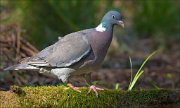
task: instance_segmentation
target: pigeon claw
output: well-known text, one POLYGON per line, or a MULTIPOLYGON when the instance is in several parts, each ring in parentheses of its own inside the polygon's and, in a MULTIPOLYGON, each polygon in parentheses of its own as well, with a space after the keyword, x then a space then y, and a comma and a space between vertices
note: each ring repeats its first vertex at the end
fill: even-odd
POLYGON ((88 94, 93 90, 95 93, 98 98, 98 92, 96 91, 101 90, 105 90, 102 88, 100 88, 93 85, 91 85, 89 90, 87 94, 88 94))
POLYGON ((80 90, 81 87, 76 87, 71 84, 67 84, 69 87, 78 92, 82 92, 80 90))

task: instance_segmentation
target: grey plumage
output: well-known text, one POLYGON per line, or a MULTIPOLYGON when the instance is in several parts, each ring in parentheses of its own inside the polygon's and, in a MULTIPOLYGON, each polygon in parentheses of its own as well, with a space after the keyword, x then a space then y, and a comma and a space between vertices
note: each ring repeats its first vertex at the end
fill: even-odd
POLYGON ((54 44, 46 48, 37 54, 36 56, 28 58, 24 60, 19 64, 6 68, 6 70, 37 70, 43 73, 49 74, 54 76, 60 79, 64 82, 68 82, 74 77, 78 76, 82 77, 86 79, 88 83, 90 83, 90 79, 89 77, 91 72, 99 66, 102 62, 103 61, 111 42, 112 38, 113 29, 114 25, 122 25, 123 27, 122 19, 120 13, 116 11, 109 11, 103 18, 99 26, 95 28, 83 30, 69 34, 60 39, 54 44))

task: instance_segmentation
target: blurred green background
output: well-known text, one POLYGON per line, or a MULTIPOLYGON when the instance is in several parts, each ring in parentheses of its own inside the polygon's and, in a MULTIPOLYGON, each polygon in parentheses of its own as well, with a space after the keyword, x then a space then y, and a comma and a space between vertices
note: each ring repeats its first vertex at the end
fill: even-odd
POLYGON ((124 31, 128 33, 130 32, 139 38, 152 38, 161 42, 166 42, 170 39, 176 39, 174 40, 180 39, 180 5, 179 7, 180 1, 178 0, 132 0, 92 0, 94 1, 88 0, 1 0, 0 6, 1 16, 1 24, 9 24, 16 23, 22 28, 23 36, 41 50, 46 47, 56 41, 57 41, 57 37, 66 35, 66 34, 80 30, 88 28, 96 27, 99 23, 102 17, 108 10, 115 9, 119 11, 123 14, 123 18, 126 27, 124 31))

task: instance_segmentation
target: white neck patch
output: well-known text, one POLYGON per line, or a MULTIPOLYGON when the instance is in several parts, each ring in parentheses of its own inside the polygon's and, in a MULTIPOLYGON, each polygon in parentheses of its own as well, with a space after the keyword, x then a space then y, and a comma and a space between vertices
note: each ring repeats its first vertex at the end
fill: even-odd
POLYGON ((96 31, 102 32, 106 31, 106 30, 105 26, 104 28, 101 22, 95 29, 96 29, 96 31))

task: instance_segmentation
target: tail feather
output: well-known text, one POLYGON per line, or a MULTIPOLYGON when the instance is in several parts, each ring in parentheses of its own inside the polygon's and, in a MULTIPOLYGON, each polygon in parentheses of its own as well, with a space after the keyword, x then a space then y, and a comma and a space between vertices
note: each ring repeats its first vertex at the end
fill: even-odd
POLYGON ((5 71, 12 70, 38 70, 39 68, 31 65, 25 64, 19 64, 15 65, 8 67, 4 69, 5 71))

